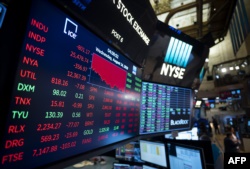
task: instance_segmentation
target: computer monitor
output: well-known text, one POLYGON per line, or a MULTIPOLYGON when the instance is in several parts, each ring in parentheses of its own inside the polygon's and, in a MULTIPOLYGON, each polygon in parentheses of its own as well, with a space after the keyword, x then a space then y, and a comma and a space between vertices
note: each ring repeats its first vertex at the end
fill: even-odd
POLYGON ((157 169, 157 168, 146 165, 143 165, 143 169, 157 169))
POLYGON ((193 106, 193 96, 191 88, 185 88, 176 86, 172 86, 164 84, 153 82, 142 81, 141 97, 140 104, 140 127, 139 131, 140 135, 165 133, 170 131, 179 130, 186 130, 190 129, 191 123, 191 114, 193 106))
POLYGON ((136 165, 132 165, 124 163, 113 163, 113 169, 144 169, 143 166, 136 165))
POLYGON ((148 162, 154 164, 158 166, 167 167, 167 156, 166 151, 165 144, 161 142, 156 142, 144 140, 140 140, 139 143, 140 143, 141 155, 141 159, 146 162, 148 162))
POLYGON ((196 108, 200 108, 202 104, 202 100, 196 100, 195 107, 196 108))
POLYGON ((167 154, 170 169, 206 169, 205 160, 203 150, 202 148, 192 146, 188 145, 180 144, 170 142, 166 144, 168 152, 167 154))
POLYGON ((128 162, 132 162, 143 163, 145 162, 141 160, 140 149, 140 147, 139 142, 131 142, 127 144, 119 147, 117 148, 116 149, 115 158, 119 160, 123 160, 128 162))

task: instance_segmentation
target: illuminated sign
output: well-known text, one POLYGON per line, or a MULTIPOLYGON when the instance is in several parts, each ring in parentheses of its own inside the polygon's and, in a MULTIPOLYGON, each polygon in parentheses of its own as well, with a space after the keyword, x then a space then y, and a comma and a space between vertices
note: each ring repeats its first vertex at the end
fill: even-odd
POLYGON ((118 0, 116 3, 116 0, 113 0, 114 5, 115 4, 117 3, 117 9, 121 10, 120 11, 126 19, 129 23, 142 39, 145 43, 147 45, 149 45, 150 40, 149 38, 143 30, 139 24, 135 19, 133 16, 126 7, 121 0, 118 0))
POLYGON ((0 3, 0 29, 1 27, 6 13, 6 9, 7 10, 5 6, 0 3))
POLYGON ((188 64, 192 58, 190 56, 191 52, 193 47, 190 45, 173 37, 171 37, 170 41, 164 60, 165 63, 164 63, 163 63, 160 74, 166 76, 172 77, 180 79, 183 79, 183 76, 185 72, 185 69, 183 68, 187 67, 188 64), (170 64, 166 64, 166 63, 168 63, 170 64), (177 65, 175 66, 172 65, 177 65))
POLYGON ((190 54, 192 50, 192 46, 173 37, 172 36, 165 56, 164 61, 164 62, 168 63, 182 67, 186 67, 188 63, 190 58, 190 54))

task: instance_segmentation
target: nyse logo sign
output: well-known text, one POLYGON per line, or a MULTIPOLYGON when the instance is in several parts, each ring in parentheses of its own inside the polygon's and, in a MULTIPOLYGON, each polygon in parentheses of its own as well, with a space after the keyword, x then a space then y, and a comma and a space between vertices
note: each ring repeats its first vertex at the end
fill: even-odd
POLYGON ((250 153, 224 153, 224 169, 235 169, 235 167, 239 167, 239 169, 249 169, 249 165, 250 163, 249 161, 250 157, 250 153))
POLYGON ((183 79, 183 76, 185 72, 185 69, 189 62, 193 59, 190 55, 193 47, 190 45, 186 43, 172 37, 171 37, 169 45, 167 51, 165 55, 164 62, 166 63, 163 63, 160 74, 161 75, 172 77, 180 79, 183 79))

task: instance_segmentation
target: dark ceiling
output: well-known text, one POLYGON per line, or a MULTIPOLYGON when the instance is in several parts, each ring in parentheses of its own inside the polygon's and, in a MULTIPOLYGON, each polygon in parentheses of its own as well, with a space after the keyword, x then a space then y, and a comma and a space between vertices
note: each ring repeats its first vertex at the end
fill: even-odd
POLYGON ((186 34, 194 38, 203 42, 207 43, 209 47, 210 47, 224 40, 225 35, 226 36, 230 22, 232 14, 234 10, 237 0, 192 0, 194 1, 188 0, 150 0, 152 6, 157 16, 163 15, 164 13, 168 13, 164 20, 165 23, 174 27, 180 30, 186 34), (188 26, 182 27, 178 27, 178 25, 170 25, 170 21, 173 17, 175 15, 181 12, 187 16, 192 14, 187 12, 194 7, 196 13, 196 17, 194 22, 188 26), (203 22, 204 14, 208 15, 207 20, 203 22), (205 4, 207 7, 209 12, 204 13, 205 4), (183 13, 184 11, 188 11, 185 13, 183 13))

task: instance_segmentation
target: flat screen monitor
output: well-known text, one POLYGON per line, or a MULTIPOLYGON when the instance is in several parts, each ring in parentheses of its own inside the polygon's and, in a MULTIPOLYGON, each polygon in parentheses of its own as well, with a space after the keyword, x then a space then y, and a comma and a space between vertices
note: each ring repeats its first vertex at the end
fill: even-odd
POLYGON ((140 134, 151 134, 156 133, 167 132, 175 130, 181 130, 190 129, 190 125, 191 121, 190 122, 192 108, 193 104, 192 98, 192 90, 188 88, 179 87, 156 83, 143 81, 142 84, 141 98, 140 119, 140 134))
POLYGON ((168 155, 169 165, 170 169, 190 169, 204 169, 206 168, 204 155, 203 153, 203 149, 201 148, 188 145, 186 145, 175 143, 166 143, 166 144, 168 151, 168 155))
POLYGON ((6 119, 1 119, 4 123, 1 136, 0 156, 3 168, 33 168, 56 163, 88 152, 138 136, 141 80, 141 70, 118 50, 95 35, 82 24, 48 0, 33 0, 30 5, 27 21, 21 24, 26 28, 20 50, 16 55, 11 55, 7 52, 0 55, 6 58, 12 58, 12 65, 6 66, 5 75, 14 82, 10 81, 8 86, 14 86, 8 91, 4 91, 10 98, 9 103, 1 107, 1 114, 6 113, 6 119), (16 69, 14 76, 8 74, 11 69, 16 69))
POLYGON ((167 164, 167 155, 165 147, 165 144, 160 142, 151 141, 143 140, 139 140, 140 144, 141 154, 141 159, 146 162, 157 165, 158 166, 165 167, 169 166, 167 164))
POLYGON ((119 160, 125 160, 123 161, 134 162, 143 163, 145 162, 141 160, 140 149, 140 147, 139 142, 131 142, 123 146, 121 146, 117 148, 116 149, 115 158, 119 160))
POLYGON ((197 127, 193 127, 191 130, 178 132, 177 135, 178 136, 174 138, 172 134, 173 133, 167 134, 166 133, 164 137, 167 139, 171 139, 184 140, 199 140, 198 133, 198 129, 197 127))
POLYGON ((143 166, 135 165, 128 164, 124 163, 113 163, 113 169, 144 169, 143 166))
POLYGON ((153 166, 143 165, 143 169, 157 169, 159 168, 151 167, 153 166))
POLYGON ((196 100, 195 104, 195 108, 201 108, 202 102, 202 100, 196 100))

